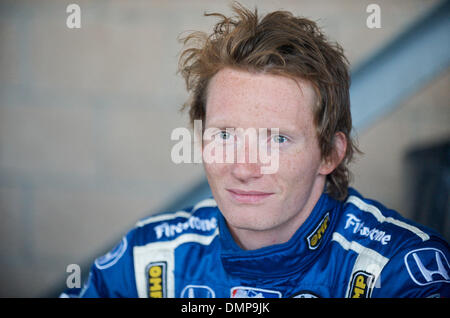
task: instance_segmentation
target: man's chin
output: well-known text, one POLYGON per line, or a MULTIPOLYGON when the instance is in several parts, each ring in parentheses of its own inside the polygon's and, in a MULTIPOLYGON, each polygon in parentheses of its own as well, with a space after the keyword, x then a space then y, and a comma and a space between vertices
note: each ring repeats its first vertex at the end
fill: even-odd
POLYGON ((256 212, 257 213, 251 213, 242 211, 240 215, 238 215, 235 213, 223 213, 224 217, 227 222, 228 226, 236 229, 250 231, 255 231, 259 232, 271 230, 276 225, 275 220, 271 221, 271 219, 266 217, 260 213, 256 212), (245 214, 244 218, 242 214, 245 214))

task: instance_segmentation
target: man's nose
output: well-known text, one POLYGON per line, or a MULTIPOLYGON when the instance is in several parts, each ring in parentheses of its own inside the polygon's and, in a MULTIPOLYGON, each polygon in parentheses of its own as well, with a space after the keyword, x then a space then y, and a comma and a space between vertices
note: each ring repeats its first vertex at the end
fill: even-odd
POLYGON ((234 163, 232 169, 232 174, 234 177, 242 182, 246 182, 251 180, 254 179, 260 178, 262 176, 261 172, 261 168, 259 164, 257 163, 249 163, 245 162, 247 163, 234 163))
POLYGON ((248 141, 244 143, 246 144, 241 144, 240 147, 238 145, 238 153, 235 159, 237 159, 232 168, 232 175, 236 178, 243 182, 253 179, 258 178, 262 176, 261 169, 261 164, 260 164, 257 152, 257 145, 248 141))

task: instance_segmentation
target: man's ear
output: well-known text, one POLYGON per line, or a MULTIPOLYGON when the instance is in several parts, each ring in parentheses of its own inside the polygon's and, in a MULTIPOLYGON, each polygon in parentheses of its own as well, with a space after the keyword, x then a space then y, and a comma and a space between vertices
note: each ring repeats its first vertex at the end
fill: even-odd
POLYGON ((337 132, 333 138, 333 150, 329 157, 323 159, 319 172, 320 174, 327 175, 334 171, 339 165, 341 163, 345 156, 347 148, 347 138, 343 132, 337 132))

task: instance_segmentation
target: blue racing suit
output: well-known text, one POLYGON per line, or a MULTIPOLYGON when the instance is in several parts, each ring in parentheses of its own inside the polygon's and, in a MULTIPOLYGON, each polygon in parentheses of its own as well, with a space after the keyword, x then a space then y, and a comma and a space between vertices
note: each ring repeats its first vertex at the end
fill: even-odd
POLYGON ((364 198, 351 187, 346 201, 338 201, 323 193, 308 218, 288 242, 255 250, 243 250, 236 244, 216 203, 212 198, 201 201, 193 207, 182 211, 155 215, 139 221, 112 251, 96 260, 92 267, 89 277, 79 296, 84 297, 184 297, 195 298, 262 297, 266 298, 291 297, 450 297, 449 244, 432 230, 406 220, 397 213, 372 200, 364 198))

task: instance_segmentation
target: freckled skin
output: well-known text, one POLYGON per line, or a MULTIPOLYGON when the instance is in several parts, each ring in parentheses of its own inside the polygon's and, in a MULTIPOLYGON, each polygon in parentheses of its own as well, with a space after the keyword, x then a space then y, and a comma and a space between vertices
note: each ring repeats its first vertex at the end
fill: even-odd
POLYGON ((314 89, 310 83, 277 75, 254 73, 226 68, 218 72, 212 79, 209 86, 207 99, 205 128, 213 127, 224 128, 280 128, 280 133, 288 137, 288 142, 279 145, 279 170, 272 174, 261 174, 261 163, 204 163, 204 167, 212 192, 236 242, 244 249, 255 249, 288 241, 309 215, 323 191, 326 176, 334 168, 322 162, 313 119, 312 107, 317 99, 314 89), (274 193, 257 204, 245 204, 233 201, 227 188, 240 189, 246 191, 257 191, 274 193))

